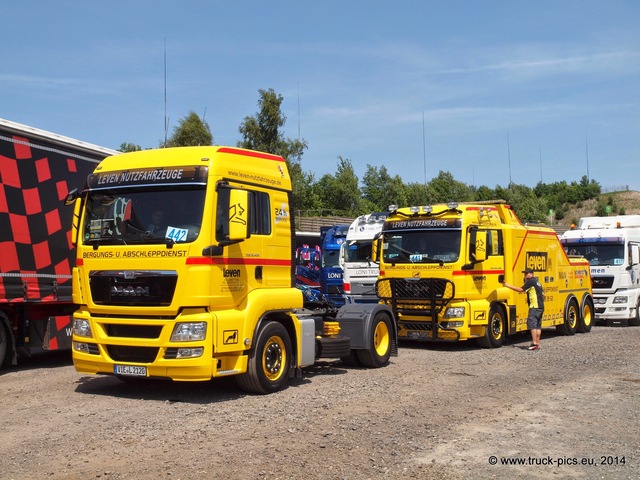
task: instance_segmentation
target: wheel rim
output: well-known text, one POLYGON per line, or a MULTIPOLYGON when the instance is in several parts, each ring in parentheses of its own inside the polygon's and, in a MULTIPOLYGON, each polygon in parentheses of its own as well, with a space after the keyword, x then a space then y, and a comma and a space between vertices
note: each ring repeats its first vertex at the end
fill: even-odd
POLYGON ((571 306, 568 313, 568 324, 571 329, 574 329, 577 325, 577 317, 578 319, 577 309, 575 305, 571 305, 571 306))
POLYGON ((503 326, 504 328, 502 317, 500 314, 496 314, 491 317, 490 328, 490 332, 494 340, 500 340, 502 336, 503 332, 503 326))
POLYGON ((284 366, 286 363, 286 352, 283 340, 280 337, 274 336, 267 341, 263 352, 262 361, 262 365, 265 376, 271 381, 277 381, 282 375, 284 366))
POLYGON ((380 321, 376 326, 373 340, 374 344, 374 348, 377 354, 382 357, 386 354, 389 348, 390 338, 390 334, 389 329, 385 321, 380 321))
POLYGON ((585 327, 589 327, 591 324, 593 320, 593 313, 591 305, 587 303, 584 308, 583 315, 583 323, 585 327))

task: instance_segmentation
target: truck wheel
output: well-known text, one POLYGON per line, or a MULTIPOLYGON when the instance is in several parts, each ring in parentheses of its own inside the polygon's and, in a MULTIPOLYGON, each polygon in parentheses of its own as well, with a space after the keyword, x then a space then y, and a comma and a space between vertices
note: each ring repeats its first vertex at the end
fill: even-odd
POLYGON ((635 307, 634 312, 634 316, 628 320, 628 326, 640 326, 640 300, 639 300, 635 307))
POLYGON ((565 308, 564 317, 564 323, 555 327, 561 334, 569 336, 574 335, 577 329, 579 316, 579 310, 577 302, 575 298, 571 298, 565 308))
POLYGON ((7 354, 9 342, 9 337, 5 327, 4 326, 2 321, 0 318, 0 369, 3 365, 7 354))
POLYGON ((371 348, 368 350, 356 350, 357 358, 363 366, 371 368, 379 368, 387 365, 391 354, 392 342, 392 326, 390 318, 385 314, 380 312, 375 315, 370 332, 369 331, 371 348))
POLYGON ((485 335, 477 340, 478 345, 483 348, 497 348, 502 346, 506 335, 505 320, 506 320, 504 311, 498 304, 491 307, 489 314, 489 320, 485 330, 485 335))
POLYGON ((284 388, 288 379, 292 350, 290 337, 284 326, 277 322, 267 322, 258 333, 255 346, 249 354, 247 372, 236 377, 237 383, 242 390, 252 393, 265 394, 275 392, 284 388))
MULTIPOLYGON (((577 331, 581 333, 586 333, 590 331, 593 325, 594 319, 594 307, 593 302, 590 297, 583 300, 582 313, 578 323, 577 331)), ((638 310, 636 306, 636 315, 638 310)))
POLYGON ((347 356, 341 357, 341 361, 347 366, 354 367, 358 367, 362 366, 358 358, 357 351, 355 350, 351 350, 349 355, 347 356))

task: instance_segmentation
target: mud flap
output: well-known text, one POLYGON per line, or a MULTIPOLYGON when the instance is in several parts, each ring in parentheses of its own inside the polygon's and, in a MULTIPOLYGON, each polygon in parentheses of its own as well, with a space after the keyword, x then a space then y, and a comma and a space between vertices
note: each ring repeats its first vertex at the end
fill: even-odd
POLYGON ((340 333, 350 338, 351 342, 350 348, 356 350, 370 350, 374 347, 371 345, 372 337, 369 333, 373 327, 373 321, 377 313, 384 312, 388 315, 392 323, 391 336, 392 334, 392 345, 391 355, 396 357, 398 352, 397 343, 397 324, 391 309, 387 305, 381 304, 346 304, 339 309, 336 318, 340 325, 340 333))
POLYGON ((70 349, 72 345, 72 316, 49 316, 47 323, 47 328, 43 340, 42 348, 45 350, 63 350, 70 349))

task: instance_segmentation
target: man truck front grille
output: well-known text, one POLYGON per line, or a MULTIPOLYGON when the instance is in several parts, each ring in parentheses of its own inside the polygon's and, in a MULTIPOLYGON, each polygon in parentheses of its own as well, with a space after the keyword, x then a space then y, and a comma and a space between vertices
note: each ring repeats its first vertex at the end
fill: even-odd
POLYGON ((167 306, 171 304, 177 282, 177 272, 173 271, 94 271, 89 274, 90 289, 93 301, 98 305, 141 306, 147 307, 152 306, 167 306))

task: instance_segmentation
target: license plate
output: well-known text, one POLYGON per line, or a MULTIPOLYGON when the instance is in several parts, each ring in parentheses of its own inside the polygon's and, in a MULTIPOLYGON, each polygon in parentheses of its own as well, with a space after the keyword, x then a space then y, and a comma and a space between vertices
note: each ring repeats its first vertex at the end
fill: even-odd
POLYGON ((147 377, 147 371, 146 367, 137 366, 119 365, 114 365, 114 372, 116 375, 135 376, 142 376, 147 377))

